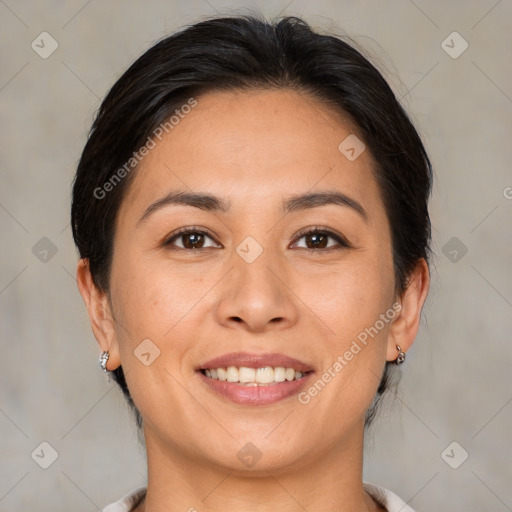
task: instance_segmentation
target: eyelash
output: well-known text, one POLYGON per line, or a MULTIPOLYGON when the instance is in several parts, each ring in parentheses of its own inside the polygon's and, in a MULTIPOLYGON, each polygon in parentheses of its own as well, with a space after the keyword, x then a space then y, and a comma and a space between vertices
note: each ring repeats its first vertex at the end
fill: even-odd
MULTIPOLYGON (((294 239, 294 244, 303 237, 317 234, 326 235, 334 240, 338 245, 320 249, 302 247, 309 252, 324 252, 332 250, 348 249, 353 247, 345 237, 329 229, 318 226, 311 228, 306 228, 298 233, 294 239)), ((182 228, 170 235, 165 241, 163 245, 171 250, 203 251, 211 248, 212 247, 190 249, 173 246, 173 242, 181 236, 191 234, 198 234, 206 236, 218 244, 210 233, 201 228, 191 227, 182 228)))
POLYGON ((306 228, 298 233, 295 238, 295 243, 300 239, 305 236, 318 234, 325 235, 337 242, 338 246, 331 246, 326 248, 320 249, 302 248, 311 252, 323 252, 331 250, 336 250, 352 248, 352 246, 345 237, 327 228, 319 226, 311 228, 306 228))

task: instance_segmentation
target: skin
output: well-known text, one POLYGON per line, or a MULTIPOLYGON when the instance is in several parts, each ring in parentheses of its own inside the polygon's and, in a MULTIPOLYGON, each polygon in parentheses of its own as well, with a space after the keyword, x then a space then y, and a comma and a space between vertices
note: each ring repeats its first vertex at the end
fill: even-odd
POLYGON ((414 342, 429 284, 428 264, 421 259, 410 276, 410 285, 401 297, 396 296, 389 221, 372 170, 373 162, 368 150, 350 162, 337 147, 357 127, 308 94, 287 90, 262 90, 247 92, 210 92, 198 98, 198 105, 145 157, 122 203, 117 220, 109 294, 94 287, 86 260, 79 261, 77 279, 99 347, 110 352, 109 371, 122 364, 132 396, 143 417, 148 460, 148 493, 138 511, 152 512, 197 510, 202 511, 303 511, 343 512, 384 510, 363 490, 362 475, 364 417, 377 389, 386 362, 397 359, 397 344, 406 352, 414 342), (238 405, 210 390, 194 371, 200 363, 229 352, 279 352, 311 364, 317 372, 313 382, 345 352, 359 333, 374 324, 397 300, 403 309, 307 404, 298 403, 297 395, 266 406, 238 405), (139 220, 150 205, 174 189, 209 193, 230 202, 229 210, 212 212, 189 205, 168 205, 139 220), (351 207, 331 204, 285 213, 281 204, 288 196, 326 190, 340 192, 362 204, 367 220, 351 207), (174 250, 164 242, 181 227, 199 227, 208 231, 203 250, 181 248, 176 245, 190 243, 190 237, 174 239, 174 250), (342 247, 332 238, 321 238, 327 245, 318 247, 311 236, 298 236, 300 230, 317 225, 344 236, 352 247, 342 247), (247 263, 235 249, 249 235, 264 249, 255 262, 247 263), (148 338, 160 349, 160 355, 147 367, 134 354, 135 348, 148 338), (249 469, 237 457, 238 451, 249 441, 262 453, 261 459, 249 469))

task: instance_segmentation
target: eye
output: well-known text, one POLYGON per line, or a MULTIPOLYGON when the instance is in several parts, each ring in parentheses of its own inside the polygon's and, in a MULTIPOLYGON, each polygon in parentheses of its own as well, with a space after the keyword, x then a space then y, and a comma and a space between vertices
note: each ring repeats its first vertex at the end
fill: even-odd
POLYGON ((198 250, 213 247, 221 247, 206 231, 196 228, 182 228, 176 232, 172 233, 168 239, 164 242, 164 246, 169 247, 172 249, 178 248, 179 249, 198 250))
POLYGON ((351 245, 343 236, 326 229, 316 227, 312 229, 309 228, 299 234, 292 245, 294 247, 304 248, 310 250, 317 250, 351 248, 351 245), (300 245, 297 241, 303 240, 304 239, 304 244, 300 245))
MULTIPOLYGON (((310 228, 299 233, 291 247, 303 248, 314 251, 319 250, 348 248, 352 246, 343 236, 326 229, 316 227, 310 228), (304 243, 298 243, 304 238, 304 243)), ((197 228, 183 228, 173 233, 164 241, 164 246, 174 249, 193 250, 198 250, 210 248, 222 248, 207 231, 197 228)))

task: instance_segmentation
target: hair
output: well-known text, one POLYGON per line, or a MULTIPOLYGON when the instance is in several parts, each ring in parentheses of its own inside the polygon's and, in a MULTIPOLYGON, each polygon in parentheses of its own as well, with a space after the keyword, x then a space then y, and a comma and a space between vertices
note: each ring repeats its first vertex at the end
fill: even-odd
MULTIPOLYGON (((98 288, 108 294, 116 215, 136 170, 127 169, 126 162, 134 165, 133 157, 154 135, 154 131, 192 98, 214 91, 269 89, 288 89, 313 96, 353 122, 375 162, 373 171, 382 197, 391 229, 393 260, 397 295, 402 295, 407 288, 410 273, 421 258, 429 261, 431 234, 428 201, 432 185, 432 167, 419 135, 411 121, 380 72, 352 45, 335 36, 316 33, 305 21, 296 17, 286 17, 272 22, 252 16, 234 16, 207 19, 160 40, 135 61, 115 83, 100 106, 79 162, 73 186, 71 217, 72 233, 81 258, 87 259, 93 281, 98 288)), ((369 426, 375 415, 378 403, 392 381, 393 363, 387 362, 374 401, 366 413, 365 427, 369 426)), ((131 397, 122 369, 120 365, 112 374, 133 410, 140 433, 142 418, 131 397)))

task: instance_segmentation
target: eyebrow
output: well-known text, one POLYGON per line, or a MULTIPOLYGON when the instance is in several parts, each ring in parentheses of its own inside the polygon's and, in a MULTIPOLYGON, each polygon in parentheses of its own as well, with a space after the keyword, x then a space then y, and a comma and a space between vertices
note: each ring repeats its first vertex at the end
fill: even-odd
MULTIPOLYGON (((219 212, 227 212, 230 207, 230 202, 213 195, 202 193, 179 191, 173 191, 154 202, 147 208, 137 223, 138 224, 148 218, 150 215, 164 207, 172 205, 183 205, 195 207, 206 211, 219 212)), ((361 204, 354 199, 342 193, 335 191, 322 191, 291 196, 284 200, 283 205, 284 212, 288 213, 322 206, 332 204, 350 208, 357 212, 367 222, 367 213, 361 204)))
POLYGON ((230 208, 230 203, 215 196, 209 194, 179 191, 174 191, 152 203, 145 211, 137 223, 138 224, 143 221, 152 214, 162 208, 171 205, 184 205, 191 206, 208 211, 218 211, 225 212, 230 208))
POLYGON ((292 212, 305 209, 315 208, 321 206, 332 204, 351 208, 356 211, 366 222, 368 218, 367 213, 361 204, 354 199, 342 193, 335 191, 324 191, 322 192, 315 192, 293 196, 287 199, 284 204, 284 208, 285 212, 292 212))

